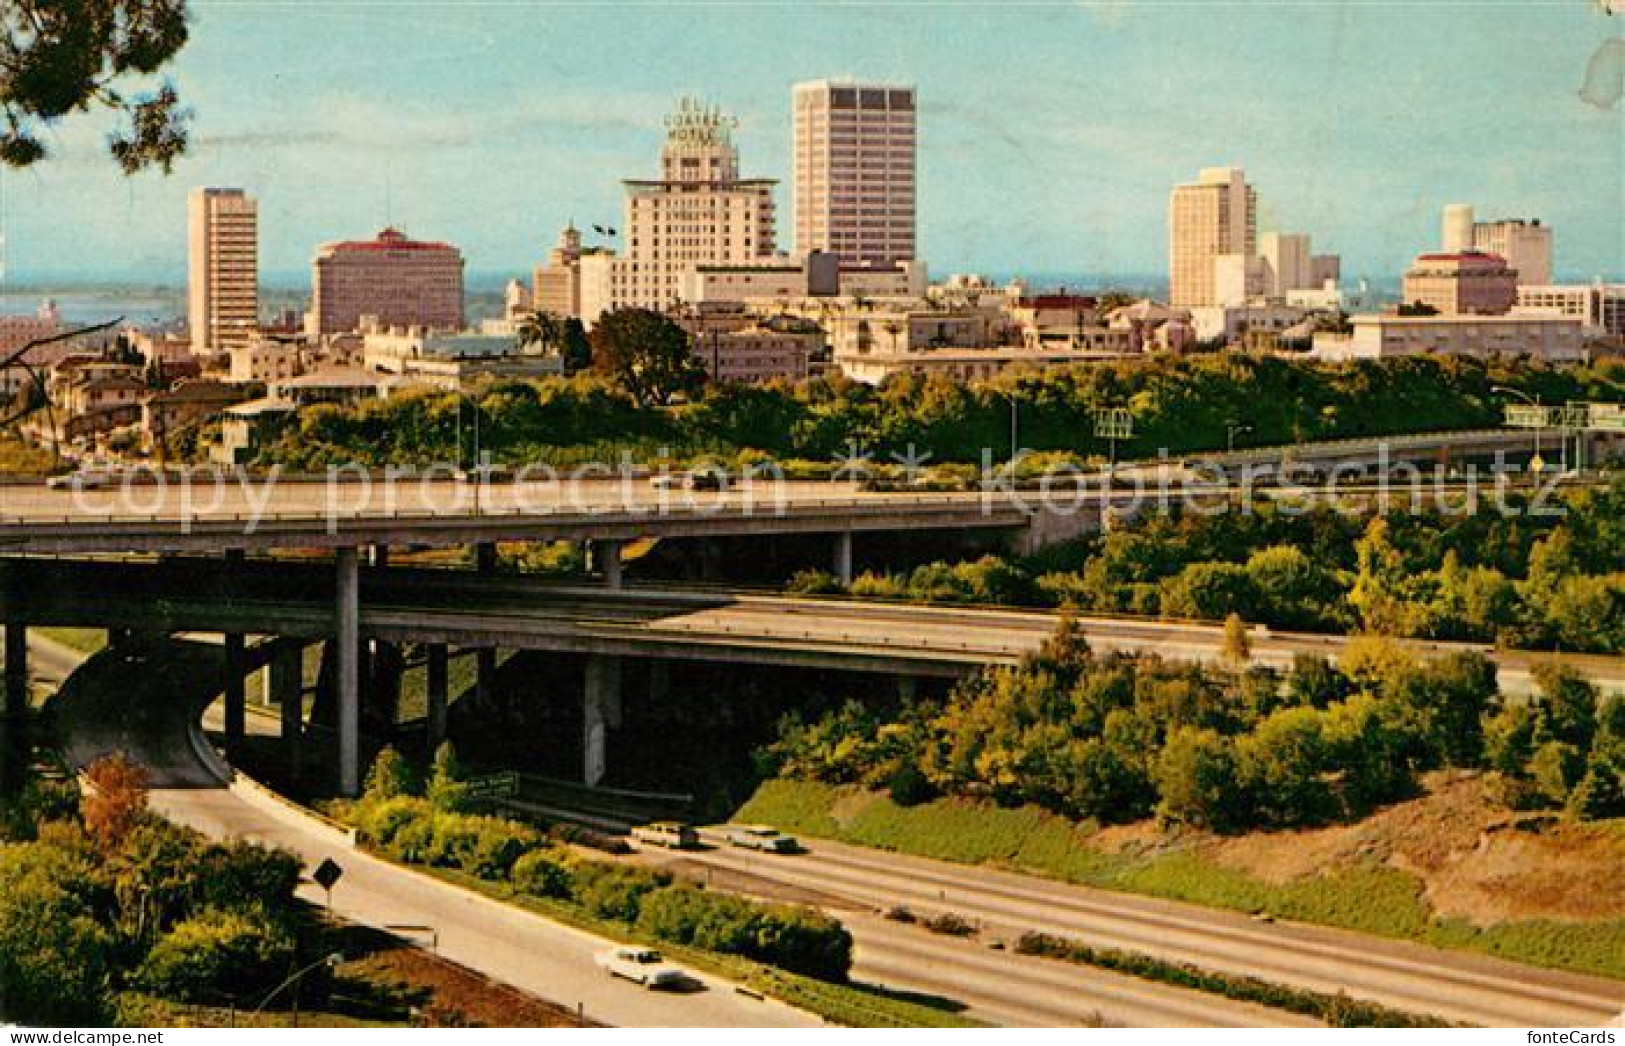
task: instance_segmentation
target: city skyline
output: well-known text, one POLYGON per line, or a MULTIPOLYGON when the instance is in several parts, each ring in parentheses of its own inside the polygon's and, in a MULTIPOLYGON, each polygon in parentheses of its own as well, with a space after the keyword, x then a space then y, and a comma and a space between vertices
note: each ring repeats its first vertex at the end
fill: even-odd
POLYGON ((416 7, 405 24, 356 5, 302 13, 296 24, 274 5, 202 4, 173 76, 196 116, 193 150, 171 175, 122 180, 100 156, 105 126, 93 117, 74 116, 47 141, 57 159, 33 171, 0 173, 0 218, 6 234, 7 283, 72 276, 170 281, 185 275, 186 245, 173 231, 194 185, 239 185, 261 201, 261 272, 274 277, 307 270, 318 244, 396 225, 414 236, 459 244, 473 273, 529 273, 567 220, 618 225, 622 178, 638 176, 663 134, 660 119, 679 95, 693 92, 742 116, 737 138, 753 173, 779 180, 779 211, 791 214, 791 86, 800 80, 851 77, 915 84, 920 92, 919 253, 937 274, 963 270, 1148 275, 1166 267, 1166 192, 1201 166, 1242 166, 1259 192, 1259 231, 1303 231, 1344 256, 1347 279, 1396 277, 1417 252, 1435 247, 1440 207, 1471 201, 1483 218, 1538 218, 1556 229, 1558 279, 1619 275, 1620 118, 1579 98, 1587 60, 1610 30, 1604 18, 1577 2, 1539 5, 1436 5, 1406 12, 1400 33, 1392 5, 1296 10, 1286 19, 1278 5, 1227 5, 1221 18, 1190 5, 1106 4, 1022 8, 1019 19, 972 7, 947 19, 921 8, 728 9, 727 18, 693 18, 717 8, 655 9, 622 26, 600 9, 469 5, 455 22, 448 7, 416 7), (729 53, 733 69, 699 84, 682 57, 700 45, 729 53), (972 60, 979 52, 1021 57, 1018 64, 972 60), (1379 47, 1385 76, 1363 74, 1379 47))

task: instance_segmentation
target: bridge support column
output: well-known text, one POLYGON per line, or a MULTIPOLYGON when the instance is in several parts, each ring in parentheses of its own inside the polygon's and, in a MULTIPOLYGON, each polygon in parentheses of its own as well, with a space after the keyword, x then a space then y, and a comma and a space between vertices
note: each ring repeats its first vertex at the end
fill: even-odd
POLYGON ((224 635, 223 662, 225 748, 228 761, 234 761, 242 756, 246 730, 246 679, 244 674, 246 657, 245 637, 240 633, 228 633, 224 635))
POLYGON ((370 566, 377 568, 386 568, 389 564, 389 546, 381 544, 370 545, 370 566))
POLYGON ((495 570, 497 563, 497 549, 495 543, 489 542, 478 542, 473 545, 475 570, 480 573, 489 573, 495 570))
POLYGON ((849 530, 835 534, 833 572, 837 580, 844 586, 851 584, 853 573, 852 561, 853 535, 849 530))
POLYGON ((23 783, 30 746, 26 734, 29 696, 26 627, 18 618, 8 618, 0 627, 3 631, 4 677, 0 684, 0 794, 10 795, 16 792, 23 783))
POLYGON ((604 780, 607 768, 607 730, 618 726, 621 720, 621 662, 618 657, 607 655, 591 655, 587 658, 584 699, 583 780, 588 786, 596 786, 604 780))
POLYGON ((360 700, 359 677, 359 572, 357 551, 353 546, 336 550, 335 562, 337 578, 336 623, 336 692, 339 775, 339 790, 344 797, 359 796, 361 781, 359 741, 360 700))
POLYGON ((611 589, 619 589, 623 588, 622 571, 622 542, 615 540, 606 540, 594 543, 605 586, 611 589))
POLYGON ((898 696, 905 703, 910 703, 917 699, 919 678, 911 675, 902 675, 897 678, 898 696))
POLYGON ((302 772, 303 708, 303 649, 299 644, 292 642, 278 642, 274 648, 270 665, 268 683, 270 698, 279 706, 281 734, 287 776, 290 783, 298 783, 302 772))
POLYGON ((448 650, 444 644, 434 644, 427 647, 427 693, 426 746, 430 758, 445 739, 447 731, 449 675, 448 650))

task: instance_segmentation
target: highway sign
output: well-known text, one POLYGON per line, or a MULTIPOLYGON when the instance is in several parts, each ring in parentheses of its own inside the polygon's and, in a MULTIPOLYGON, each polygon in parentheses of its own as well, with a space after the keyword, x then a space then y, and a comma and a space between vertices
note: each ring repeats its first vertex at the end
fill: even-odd
POLYGON ((343 870, 332 858, 324 858, 312 874, 312 879, 323 888, 327 896, 327 907, 331 909, 331 892, 333 887, 343 875, 343 870))
POLYGON ((1101 408, 1094 412, 1096 437, 1108 439, 1126 439, 1133 437, 1133 416, 1127 408, 1101 408))
POLYGON ((494 800, 512 797, 517 794, 519 781, 518 772, 504 772, 470 779, 464 782, 467 797, 474 800, 494 800))

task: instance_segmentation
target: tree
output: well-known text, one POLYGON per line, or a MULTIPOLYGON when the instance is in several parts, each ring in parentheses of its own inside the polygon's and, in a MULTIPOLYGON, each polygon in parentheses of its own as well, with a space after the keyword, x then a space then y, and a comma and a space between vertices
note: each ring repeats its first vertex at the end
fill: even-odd
POLYGON ((591 367, 593 360, 592 346, 584 325, 578 318, 570 317, 563 322, 561 349, 565 373, 572 374, 591 367))
POLYGON ((419 794, 419 778, 408 761, 392 746, 386 746, 378 753, 366 778, 363 795, 365 799, 374 801, 419 794))
POLYGON ((544 310, 537 310, 526 315, 519 322, 516 329, 518 344, 521 350, 534 346, 545 354, 560 353, 563 347, 564 327, 558 317, 544 310))
POLYGON ((1223 656, 1227 662, 1239 669, 1246 665, 1251 655, 1251 648, 1246 624, 1238 613, 1230 613, 1225 620, 1223 635, 1223 656))
POLYGON ((182 108, 176 91, 168 82, 147 93, 127 95, 115 84, 151 76, 167 65, 188 41, 186 0, 10 0, 0 7, 0 106, 5 118, 0 134, 0 162, 15 168, 26 168, 49 155, 40 135, 72 113, 104 108, 120 114, 128 123, 109 137, 109 151, 127 175, 156 164, 167 174, 186 148, 189 111, 182 108))
POLYGON ((1168 820, 1210 827, 1222 831, 1246 824, 1247 816, 1238 779, 1235 743, 1214 730, 1179 727, 1170 735, 1156 762, 1155 781, 1161 798, 1157 809, 1158 815, 1168 820))
POLYGON ((431 776, 427 786, 427 798, 436 809, 444 811, 457 811, 466 806, 468 801, 468 786, 463 779, 463 772, 452 743, 446 740, 440 744, 435 751, 431 776))
POLYGON ((147 804, 147 771, 120 752, 98 758, 85 769, 89 785, 83 801, 83 816, 87 831, 105 853, 117 850, 145 812, 147 804))
POLYGON ((642 407, 668 405, 678 394, 695 394, 704 383, 705 371, 691 351, 688 334, 680 326, 659 313, 643 309, 625 309, 603 314, 590 336, 594 367, 610 376, 642 407))

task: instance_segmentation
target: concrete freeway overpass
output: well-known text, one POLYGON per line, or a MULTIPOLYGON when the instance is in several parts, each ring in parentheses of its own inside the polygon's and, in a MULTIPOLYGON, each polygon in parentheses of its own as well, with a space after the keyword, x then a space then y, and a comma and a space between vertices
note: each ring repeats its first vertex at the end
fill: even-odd
MULTIPOLYGON (((1015 664, 1053 633, 1058 616, 1036 611, 936 607, 740 594, 592 588, 505 575, 381 568, 356 569, 352 622, 340 620, 342 578, 321 564, 179 559, 154 563, 0 560, 0 607, 8 618, 38 625, 115 628, 158 633, 223 632, 239 640, 228 648, 228 724, 233 700, 232 679, 251 667, 240 636, 280 636, 284 652, 312 642, 334 641, 351 627, 358 643, 424 643, 429 649, 430 742, 445 729, 447 648, 475 649, 489 672, 488 652, 498 649, 558 652, 587 655, 584 777, 594 782, 603 774, 607 731, 619 722, 621 657, 777 665, 890 674, 903 679, 958 676, 983 665, 1015 664)), ((1078 622, 1094 648, 1213 662, 1223 657, 1223 630, 1215 625, 1087 616, 1078 622)), ((1494 657, 1503 690, 1516 695, 1531 692, 1535 667, 1558 656, 1453 643, 1408 642, 1424 658, 1477 649, 1494 657)), ((1337 658, 1348 641, 1341 636, 1255 631, 1253 661, 1285 669, 1302 652, 1337 658)), ((299 704, 286 698, 298 675, 271 654, 272 686, 285 710, 283 729, 295 762, 302 724, 285 713, 299 704)), ((1625 690, 1625 658, 1562 656, 1604 687, 1625 690)), ((338 701, 338 735, 359 731, 360 689, 353 699, 338 701)), ((360 767, 342 764, 353 756, 341 746, 341 781, 360 767)))

